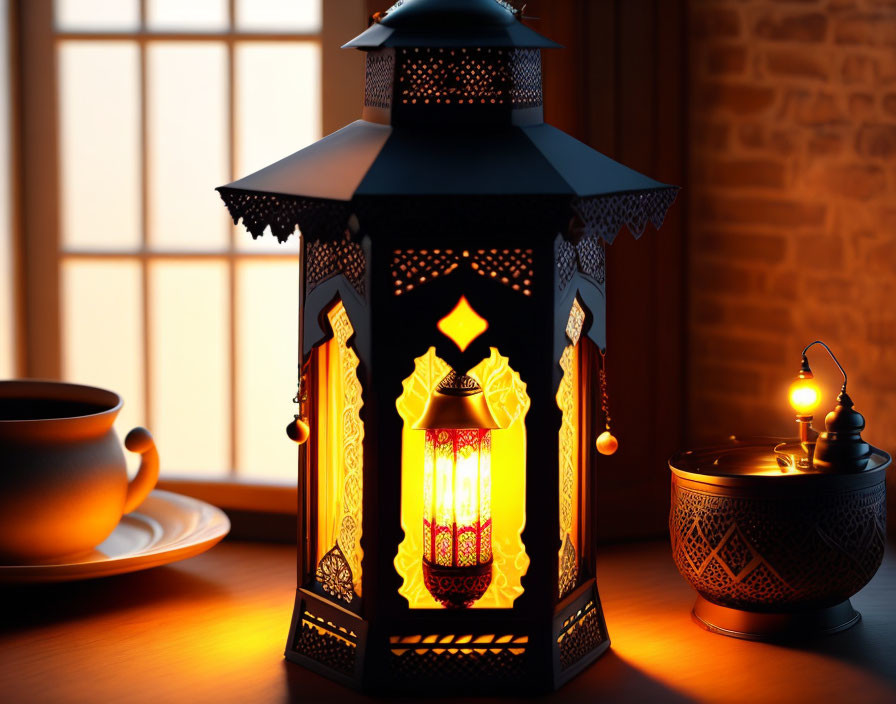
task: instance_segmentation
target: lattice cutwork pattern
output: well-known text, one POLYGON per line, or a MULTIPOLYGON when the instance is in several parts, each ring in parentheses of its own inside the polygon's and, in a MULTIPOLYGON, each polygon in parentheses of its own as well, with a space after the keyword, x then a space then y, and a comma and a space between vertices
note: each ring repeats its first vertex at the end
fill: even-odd
POLYGON ((512 635, 430 635, 392 636, 390 665, 393 676, 403 681, 411 683, 418 681, 432 686, 445 685, 456 688, 459 683, 467 682, 471 685, 491 685, 515 680, 525 674, 528 637, 512 635))
POLYGON ((489 278, 526 296, 531 296, 534 277, 534 266, 532 249, 489 249, 467 250, 441 249, 404 249, 393 252, 391 271, 394 295, 402 295, 437 278, 449 275, 462 267, 468 267, 478 275, 489 278))
POLYGON ((594 602, 590 602, 565 623, 557 640, 560 653, 560 662, 561 670, 567 669, 589 654, 603 642, 604 636, 601 631, 600 620, 597 609, 594 602))
POLYGON ((350 213, 346 204, 336 202, 240 190, 223 187, 217 189, 228 210, 235 226, 241 220, 254 239, 262 236, 267 227, 280 242, 286 242, 298 227, 305 236, 311 239, 341 237, 345 231, 350 213))
POLYGON ((354 331, 345 308, 340 306, 336 315, 331 317, 331 324, 340 352, 343 381, 343 402, 342 415, 343 437, 342 513, 340 521, 337 546, 342 552, 351 571, 355 593, 361 596, 361 564, 363 553, 361 541, 363 484, 363 448, 364 428, 360 418, 360 411, 363 404, 361 386, 357 373, 360 360, 348 342, 354 331))
POLYGON ((589 237, 601 237, 611 244, 623 225, 627 226, 634 237, 639 238, 649 221, 658 229, 662 224, 666 214, 677 196, 678 187, 665 186, 654 190, 612 194, 580 199, 574 202, 573 208, 583 223, 585 235, 589 237))
POLYGON ((884 483, 857 491, 775 499, 722 496, 685 488, 673 482, 670 520, 673 554, 678 569, 697 591, 719 604, 736 608, 779 608, 836 603, 852 596, 872 578, 881 563, 885 544, 886 508, 884 483))
POLYGON ((556 264, 558 272, 558 288, 562 291, 567 287, 576 271, 591 279, 600 285, 604 285, 606 276, 605 252, 603 242, 596 237, 584 237, 576 244, 566 240, 561 243, 558 250, 556 264))
POLYGON ((516 49, 511 52, 511 70, 512 78, 511 99, 514 107, 519 108, 537 107, 542 105, 543 97, 541 56, 539 49, 516 49))
POLYGON ((353 575, 345 556, 337 545, 324 555, 316 568, 316 579, 326 593, 350 604, 354 598, 353 575))
POLYGON ((352 286, 361 296, 365 296, 367 260, 363 249, 359 243, 352 241, 348 236, 336 241, 319 240, 309 242, 306 251, 306 269, 305 273, 306 291, 309 293, 321 283, 337 275, 343 275, 352 286))
POLYGON ((585 311, 577 297, 573 302, 570 312, 565 331, 567 336, 574 346, 578 344, 583 328, 586 317, 585 311))
POLYGON ((314 660, 327 667, 348 676, 354 676, 357 645, 356 635, 352 632, 305 611, 302 617, 301 626, 297 632, 293 646, 294 651, 314 660))
POLYGON ((395 59, 394 51, 390 49, 381 50, 368 52, 366 57, 365 106, 389 109, 392 103, 394 79, 395 59))
POLYGON ((578 578, 578 559, 571 535, 575 529, 573 515, 573 510, 577 492, 578 452, 578 430, 577 426, 578 404, 576 385, 578 377, 575 373, 576 359, 575 349, 572 345, 568 345, 561 356, 560 365, 563 372, 557 395, 557 402, 562 414, 561 428, 559 434, 559 466, 560 470, 559 515, 559 529, 561 544, 559 559, 559 595, 561 599, 575 588, 578 578))
POLYGON ((510 106, 516 108, 539 106, 542 102, 541 58, 538 49, 472 48, 424 48, 398 49, 398 60, 396 101, 408 106, 431 105, 469 105, 510 106))

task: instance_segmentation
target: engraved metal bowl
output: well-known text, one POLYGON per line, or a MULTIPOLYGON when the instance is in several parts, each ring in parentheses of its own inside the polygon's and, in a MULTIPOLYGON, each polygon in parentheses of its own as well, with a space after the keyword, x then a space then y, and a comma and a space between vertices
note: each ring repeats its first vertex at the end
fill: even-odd
POLYGON ((759 438, 679 453, 668 461, 672 472, 672 497, 669 523, 673 555, 678 570, 700 595, 694 610, 695 619, 710 630, 744 638, 771 639, 843 630, 860 620, 848 600, 872 579, 881 563, 886 539, 886 503, 885 470, 891 461, 888 454, 875 448, 866 470, 852 475, 789 470, 779 466, 774 450, 779 441, 759 438))

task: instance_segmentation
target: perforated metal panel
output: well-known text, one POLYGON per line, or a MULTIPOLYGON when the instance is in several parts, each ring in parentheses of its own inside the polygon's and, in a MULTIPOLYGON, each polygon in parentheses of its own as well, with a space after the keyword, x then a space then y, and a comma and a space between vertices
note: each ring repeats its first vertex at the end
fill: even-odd
POLYGON ((366 59, 365 107, 390 108, 392 104, 395 64, 395 55, 393 50, 388 49, 368 52, 366 59))
POLYGON ((526 296, 530 296, 534 275, 532 249, 489 249, 467 250, 439 249, 407 249, 394 251, 391 271, 395 295, 406 293, 437 278, 449 275, 460 268, 467 267, 480 276, 489 278, 526 296))
POLYGON ((482 105, 509 106, 515 108, 540 106, 542 102, 542 82, 540 52, 536 49, 473 48, 428 48, 399 49, 397 56, 397 72, 396 102, 406 106, 421 105, 482 105))

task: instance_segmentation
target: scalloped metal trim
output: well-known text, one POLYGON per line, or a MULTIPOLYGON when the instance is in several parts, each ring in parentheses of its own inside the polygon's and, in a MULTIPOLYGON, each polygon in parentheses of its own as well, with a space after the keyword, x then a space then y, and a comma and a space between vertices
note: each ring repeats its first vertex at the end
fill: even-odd
POLYGON ((642 235, 648 222, 652 223, 657 229, 661 227, 667 212, 676 198, 679 191, 678 186, 669 186, 660 189, 611 194, 588 198, 581 198, 573 201, 573 209, 582 221, 586 236, 598 236, 611 244, 624 224, 636 239, 642 235))

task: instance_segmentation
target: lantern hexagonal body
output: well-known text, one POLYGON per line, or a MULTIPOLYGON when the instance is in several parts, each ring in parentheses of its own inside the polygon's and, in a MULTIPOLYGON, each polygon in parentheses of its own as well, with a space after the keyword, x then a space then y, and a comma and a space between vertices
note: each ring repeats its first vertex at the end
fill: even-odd
POLYGON ((542 122, 540 49, 556 46, 520 23, 510 5, 493 0, 405 0, 347 45, 368 51, 364 119, 265 169, 219 189, 231 215, 258 237, 268 226, 280 240, 302 230, 301 369, 310 436, 300 450, 299 583, 286 657, 346 684, 375 691, 471 693, 546 690, 559 686, 594 661, 609 645, 595 579, 595 440, 602 430, 598 374, 605 343, 604 247, 624 224, 638 236, 649 220, 659 226, 677 191, 610 160, 542 122), (479 389, 460 405, 437 398, 439 383, 453 374, 479 389))

